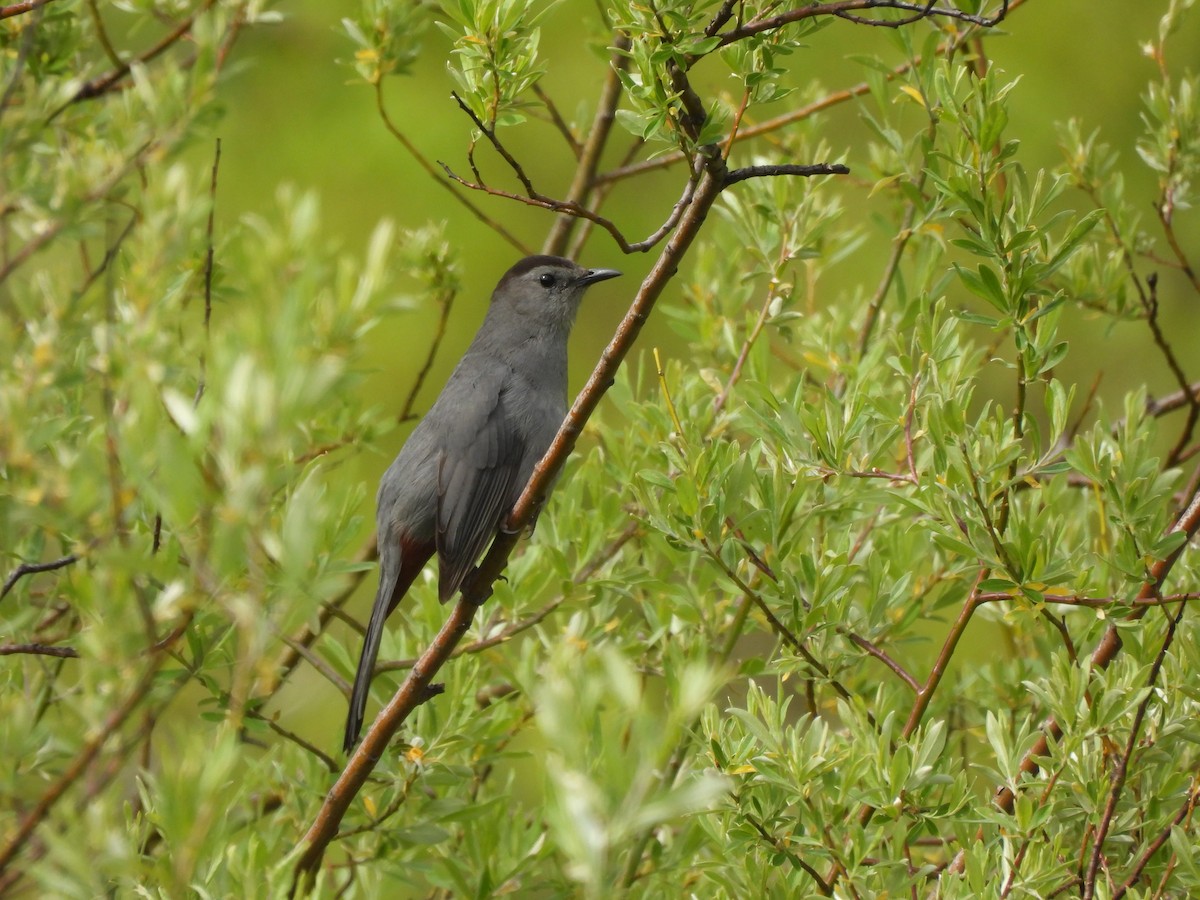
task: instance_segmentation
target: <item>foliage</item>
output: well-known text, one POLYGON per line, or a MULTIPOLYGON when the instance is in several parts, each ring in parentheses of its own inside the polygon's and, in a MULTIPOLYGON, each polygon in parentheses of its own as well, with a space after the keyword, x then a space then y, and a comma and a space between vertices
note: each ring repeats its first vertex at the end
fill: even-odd
MULTIPOLYGON (((1200 153, 1196 76, 1177 65, 1179 32, 1193 3, 1171 0, 1144 48, 1152 64, 1137 147, 1115 149, 1093 118, 1061 123, 1062 164, 1032 167, 1012 124, 1024 98, 1019 79, 988 58, 999 17, 1014 31, 1031 4, 624 2, 587 6, 595 85, 571 117, 550 99, 560 3, 367 0, 343 22, 354 72, 372 88, 403 152, 423 153, 402 117, 387 118, 381 86, 446 53, 473 180, 442 180, 485 225, 499 204, 525 203, 546 215, 546 251, 588 255, 651 207, 664 225, 637 247, 658 257, 614 343, 619 361, 655 300, 687 351, 634 355, 609 389, 546 509, 441 675, 444 691, 418 706, 355 796, 311 888, 322 896, 430 895, 847 896, 1187 896, 1200 893, 1197 730, 1194 534, 1200 523, 1196 454, 1200 401, 1179 306, 1199 294, 1193 204, 1200 153), (809 46, 857 40, 886 31, 888 51, 862 58, 862 86, 830 92, 803 76, 809 46), (552 198, 542 167, 560 155, 577 167, 568 194, 552 198), (551 136, 527 157, 508 143, 531 127, 551 136), (842 141, 837 116, 861 120, 870 140, 842 141), (1152 173, 1153 197, 1130 188, 1139 166, 1152 173), (1107 344, 1085 348, 1081 333, 1100 324, 1107 344), (664 169, 677 201, 648 180, 664 169)), ((440 224, 380 222, 358 255, 325 239, 317 197, 293 188, 231 232, 213 228, 220 187, 219 102, 245 31, 278 18, 260 2, 95 4, 59 0, 4 10, 0 26, 0 398, 0 552, 5 560, 0 708, 0 889, 55 895, 280 896, 292 885, 307 830, 340 770, 340 729, 323 722, 315 739, 294 702, 322 679, 345 691, 359 640, 332 627, 356 593, 372 591, 371 491, 346 466, 377 449, 415 402, 368 402, 364 352, 381 322, 423 306, 439 310, 439 336, 413 356, 432 360, 464 270, 440 224)), ((427 582, 414 590, 384 638, 374 699, 386 701, 447 616, 427 582)))

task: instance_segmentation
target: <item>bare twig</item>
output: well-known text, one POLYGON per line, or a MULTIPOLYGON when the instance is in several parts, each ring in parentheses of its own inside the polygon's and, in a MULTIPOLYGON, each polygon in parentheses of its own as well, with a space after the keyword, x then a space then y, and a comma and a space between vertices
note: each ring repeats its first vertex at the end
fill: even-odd
POLYGON ((110 738, 125 722, 158 682, 158 673, 170 654, 163 651, 153 652, 150 660, 137 683, 121 702, 115 706, 63 772, 42 794, 37 801, 23 816, 0 850, 0 875, 4 874, 17 855, 28 842, 53 807, 73 784, 82 776, 110 738))
POLYGON ((70 647, 53 646, 41 643, 22 643, 20 644, 8 644, 0 645, 0 656, 29 654, 64 658, 79 658, 79 652, 70 647))
POLYGON ((436 327, 423 363, 416 376, 396 421, 403 423, 413 418, 413 409, 418 395, 431 369, 446 332, 450 314, 457 291, 451 287, 445 287, 436 297, 439 313, 436 327))
POLYGON ((755 19, 720 34, 722 47, 750 37, 810 18, 833 15, 861 24, 888 27, 898 27, 926 17, 940 17, 954 19, 982 27, 993 27, 1005 18, 1009 5, 1008 0, 1002 0, 1000 8, 996 15, 991 17, 968 13, 952 7, 938 7, 930 3, 913 3, 902 0, 841 0, 834 2, 813 4, 762 19, 755 19), (866 18, 854 15, 855 10, 891 9, 915 14, 911 18, 887 20, 866 18))
POLYGON ((383 97, 382 78, 374 84, 376 109, 389 133, 398 141, 433 181, 448 190, 455 200, 466 208, 475 218, 497 234, 524 256, 532 251, 515 237, 502 225, 488 216, 449 183, 442 179, 433 165, 395 124, 387 112, 383 97))
MULTIPOLYGON (((76 216, 60 218, 40 230, 0 267, 0 284, 4 281, 18 268, 26 262, 36 253, 53 240, 69 225, 77 225, 80 217, 76 216)), ((82 204, 94 203, 104 198, 135 168, 140 165, 145 155, 160 145, 160 140, 150 140, 140 146, 124 161, 113 170, 106 179, 82 198, 82 204)))
POLYGON ((490 195, 523 203, 528 205, 585 219, 599 226, 609 233, 623 252, 629 254, 648 251, 662 240, 677 224, 691 201, 696 185, 696 178, 690 180, 666 221, 653 233, 641 241, 630 243, 612 221, 575 202, 556 200, 536 193, 532 196, 526 196, 488 186, 478 182, 470 182, 457 175, 443 162, 442 167, 449 178, 467 188, 484 192, 490 195))
POLYGON ((0 591, 0 599, 6 596, 21 578, 28 575, 54 571, 73 564, 79 560, 78 555, 70 554, 59 559, 43 563, 22 563, 9 575, 0 591))
POLYGON ((762 165, 748 166, 730 171, 726 178, 726 186, 752 178, 786 176, 807 177, 823 175, 846 175, 850 173, 850 169, 846 166, 841 164, 814 164, 800 165, 783 164, 779 165, 762 165))

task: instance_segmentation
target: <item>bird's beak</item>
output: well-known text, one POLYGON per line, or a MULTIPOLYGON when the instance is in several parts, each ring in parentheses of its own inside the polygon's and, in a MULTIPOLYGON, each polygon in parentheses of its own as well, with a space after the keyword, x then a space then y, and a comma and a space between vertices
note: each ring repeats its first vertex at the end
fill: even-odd
POLYGON ((622 272, 612 269, 590 269, 575 282, 580 286, 587 286, 605 280, 620 276, 622 272))

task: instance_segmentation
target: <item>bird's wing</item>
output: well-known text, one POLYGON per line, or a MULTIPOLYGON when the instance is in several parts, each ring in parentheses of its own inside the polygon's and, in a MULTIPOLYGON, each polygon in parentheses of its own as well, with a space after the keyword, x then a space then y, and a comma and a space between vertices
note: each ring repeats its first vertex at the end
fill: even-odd
MULTIPOLYGON (((438 468, 438 508, 436 543, 439 560, 439 598, 444 603, 459 589, 512 504, 521 462, 525 454, 524 442, 512 421, 511 412, 506 406, 504 388, 500 387, 483 393, 475 393, 455 417, 449 438, 441 449, 438 468)), ((497 378, 494 383, 504 384, 504 379, 497 378)))

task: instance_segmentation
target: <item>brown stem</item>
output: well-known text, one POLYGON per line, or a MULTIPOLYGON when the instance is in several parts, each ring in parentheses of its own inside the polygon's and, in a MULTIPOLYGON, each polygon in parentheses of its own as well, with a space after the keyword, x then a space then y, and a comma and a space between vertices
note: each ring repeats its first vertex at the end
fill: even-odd
POLYGON ((78 555, 70 554, 59 559, 43 563, 21 563, 5 581, 3 586, 0 590, 0 599, 4 598, 21 578, 28 575, 58 570, 79 561, 78 555))
MULTIPOLYGON (((608 72, 587 139, 580 153, 573 180, 567 194, 567 201, 581 205, 587 205, 588 196, 593 190, 601 156, 608 140, 621 94, 621 84, 619 73, 627 65, 628 59, 626 52, 630 46, 630 38, 626 33, 617 32, 608 72)), ((543 245, 543 253, 562 255, 570 240, 571 234, 578 221, 576 216, 565 214, 559 216, 552 225, 543 245)))
POLYGON ((24 14, 32 11, 53 1, 51 0, 26 0, 23 2, 0 6, 0 20, 24 14))

